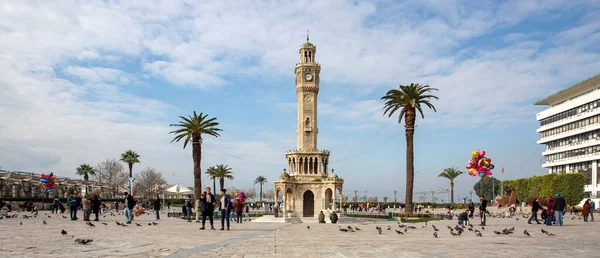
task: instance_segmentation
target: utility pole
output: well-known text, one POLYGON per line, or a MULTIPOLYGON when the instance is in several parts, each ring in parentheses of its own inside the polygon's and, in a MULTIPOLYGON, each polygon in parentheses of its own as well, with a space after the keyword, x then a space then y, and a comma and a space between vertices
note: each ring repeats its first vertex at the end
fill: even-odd
POLYGON ((397 190, 394 190, 394 202, 397 202, 396 193, 397 195, 397 190))
POLYGON ((364 199, 365 197, 365 202, 367 202, 367 191, 366 188, 364 192, 365 192, 364 199))

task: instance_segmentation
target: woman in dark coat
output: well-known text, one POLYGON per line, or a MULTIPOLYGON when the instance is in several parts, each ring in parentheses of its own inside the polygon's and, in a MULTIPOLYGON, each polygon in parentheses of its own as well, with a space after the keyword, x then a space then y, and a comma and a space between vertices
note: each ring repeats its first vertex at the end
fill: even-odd
POLYGON ((95 217, 94 221, 99 221, 99 215, 101 208, 101 203, 98 195, 94 195, 92 202, 92 212, 94 213, 95 217))
POLYGON ((587 222, 588 221, 588 217, 590 212, 591 204, 590 205, 590 200, 586 200, 583 206, 582 212, 582 216, 583 216, 585 222, 587 222))

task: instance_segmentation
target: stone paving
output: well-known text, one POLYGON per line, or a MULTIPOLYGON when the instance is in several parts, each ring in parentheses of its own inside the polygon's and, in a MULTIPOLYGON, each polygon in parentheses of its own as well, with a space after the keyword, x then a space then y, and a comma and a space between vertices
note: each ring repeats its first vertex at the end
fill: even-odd
POLYGON ((461 236, 452 236, 446 226, 456 224, 456 220, 435 221, 423 228, 424 223, 406 224, 418 227, 401 236, 394 231, 399 228, 397 223, 381 220, 355 220, 351 223, 338 224, 312 224, 254 223, 232 224, 231 231, 212 230, 199 231, 200 224, 172 218, 163 218, 156 227, 147 225, 153 221, 153 216, 144 215, 134 220, 142 226, 132 224, 127 227, 116 226, 115 221, 124 222, 124 216, 108 216, 95 223, 95 227, 88 226, 82 221, 71 221, 53 213, 49 219, 42 211, 37 218, 0 219, 0 257, 122 257, 311 257, 462 257, 475 255, 479 257, 527 257, 552 256, 597 257, 600 240, 600 223, 588 222, 566 215, 565 227, 548 227, 544 225, 528 224, 526 219, 490 218, 481 238, 466 230, 461 236), (74 243, 70 235, 94 239, 89 245, 83 245, 74 243), (516 230, 514 235, 495 235, 493 231, 515 226, 516 230), (337 226, 349 226, 361 228, 356 232, 339 232, 337 226), (434 238, 431 225, 435 225, 440 229, 438 238, 434 238), (548 237, 539 231, 543 228, 557 235, 548 237), (384 227, 381 235, 376 231, 375 226, 384 227), (525 228, 531 233, 531 237, 522 235, 525 228), (67 230, 68 236, 61 235, 61 229, 67 230), (41 221, 46 220, 47 226, 41 221))

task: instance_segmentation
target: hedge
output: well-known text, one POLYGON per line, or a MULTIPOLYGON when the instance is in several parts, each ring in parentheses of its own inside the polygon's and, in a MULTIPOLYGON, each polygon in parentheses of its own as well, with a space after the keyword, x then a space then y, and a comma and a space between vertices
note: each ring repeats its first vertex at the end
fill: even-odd
POLYGON ((567 205, 575 205, 584 199, 585 185, 585 178, 583 174, 575 173, 562 173, 558 174, 549 174, 541 176, 537 176, 512 180, 507 180, 503 181, 505 187, 509 187, 514 188, 517 192, 517 199, 523 201, 533 198, 541 198, 545 199, 558 193, 562 195, 565 198, 567 205))

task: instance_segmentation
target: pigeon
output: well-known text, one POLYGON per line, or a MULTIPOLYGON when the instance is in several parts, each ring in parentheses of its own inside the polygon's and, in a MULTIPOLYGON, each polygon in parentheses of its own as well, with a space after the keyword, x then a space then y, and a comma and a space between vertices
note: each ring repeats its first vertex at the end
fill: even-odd
POLYGON ((68 233, 63 229, 62 231, 61 229, 61 234, 63 235, 67 235, 68 233))
POLYGON ((310 229, 310 226, 307 226, 307 229, 310 229))
POLYGON ((474 231, 474 229, 472 228, 468 228, 468 231, 474 231))
POLYGON ((124 225, 123 224, 118 222, 119 221, 115 221, 116 224, 120 226, 120 225, 124 225))
POLYGON ((481 230, 485 230, 485 227, 484 226, 480 227, 483 229, 481 230))
POLYGON ((481 237, 482 237, 482 235, 480 231, 477 231, 476 234, 476 236, 481 237))
POLYGON ((347 226, 348 230, 352 230, 353 228, 351 226, 347 226))
POLYGON ((158 225, 158 223, 156 222, 152 222, 152 225, 158 225))
POLYGON ((470 226, 468 227, 473 228, 473 225, 471 224, 468 225, 470 226))
POLYGON ((400 228, 406 227, 406 225, 402 224, 398 224, 400 228))
POLYGON ((51 218, 51 216, 49 215, 46 216, 49 218, 51 218))
POLYGON ((397 234, 399 234, 403 235, 405 234, 401 231, 397 230, 395 230, 397 234))
POLYGON ((109 224, 102 222, 101 224, 105 225, 105 226, 109 224))
POLYGON ((356 231, 362 230, 361 229, 355 226, 356 227, 354 227, 356 231))
POLYGON ((542 228, 541 231, 542 233, 547 234, 547 231, 542 228))
POLYGON ((61 216, 65 219, 68 217, 65 216, 61 216))
POLYGON ((408 230, 406 227, 404 230, 405 234, 408 230))
POLYGON ((437 232, 434 232, 433 235, 435 238, 438 238, 438 236, 437 232))
POLYGON ((91 227, 95 227, 95 225, 88 221, 89 222, 86 222, 87 225, 91 227))
POLYGON ((455 236, 459 236, 459 234, 453 232, 453 231, 449 232, 451 233, 451 235, 455 236))
POLYGON ((524 230, 523 234, 526 236, 531 236, 529 232, 526 230, 524 230))
POLYGON ((339 231, 343 232, 347 232, 348 230, 349 229, 343 228, 340 226, 338 226, 339 231))
POLYGON ((152 223, 148 223, 149 226, 152 226, 152 223))
POLYGON ((504 232, 494 231, 494 233, 498 235, 502 235, 503 233, 504 232))
POLYGON ((46 225, 47 225, 47 223, 44 219, 43 221, 43 224, 46 225))
POLYGON ((72 237, 74 241, 74 242, 85 245, 93 241, 92 239, 83 239, 73 236, 72 237))
POLYGON ((135 223, 136 226, 143 226, 138 223, 135 223))
POLYGON ((382 229, 379 227, 378 226, 377 230, 380 235, 382 233, 382 229))
POLYGON ((433 227, 434 231, 438 232, 436 231, 439 231, 439 229, 433 225, 432 224, 432 229, 433 227))
POLYGON ((409 226, 406 228, 411 229, 418 229, 414 226, 409 226))
POLYGON ((448 226, 446 227, 452 231, 454 229, 450 226, 448 226))
POLYGON ((23 222, 21 220, 20 225, 23 225, 23 222))
POLYGON ((388 226, 387 230, 391 230, 391 226, 388 226))

